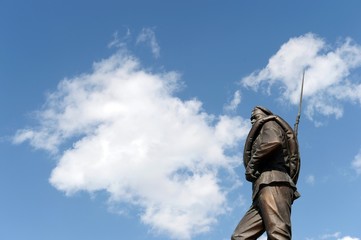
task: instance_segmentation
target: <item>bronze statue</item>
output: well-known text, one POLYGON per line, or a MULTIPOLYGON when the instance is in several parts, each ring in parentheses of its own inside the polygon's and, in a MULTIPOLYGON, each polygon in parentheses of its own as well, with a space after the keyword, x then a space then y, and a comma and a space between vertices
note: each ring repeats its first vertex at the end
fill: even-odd
POLYGON ((300 161, 297 138, 291 127, 280 117, 275 115, 269 110, 263 107, 258 106, 253 109, 251 116, 252 127, 249 133, 245 144, 244 155, 244 162, 246 179, 253 184, 252 204, 250 208, 246 213, 237 226, 232 236, 231 240, 254 240, 259 237, 266 231, 269 240, 287 240, 291 239, 291 206, 294 200, 300 196, 296 187, 300 165, 300 161))

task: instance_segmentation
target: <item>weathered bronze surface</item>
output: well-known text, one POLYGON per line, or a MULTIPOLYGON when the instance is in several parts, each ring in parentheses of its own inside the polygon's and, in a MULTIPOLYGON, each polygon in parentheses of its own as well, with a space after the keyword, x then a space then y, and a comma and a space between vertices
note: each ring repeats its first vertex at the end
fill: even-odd
POLYGON ((251 116, 252 128, 249 133, 245 145, 244 153, 245 175, 247 180, 253 184, 252 205, 238 224, 232 236, 231 240, 254 240, 259 237, 266 231, 269 240, 288 240, 292 238, 291 223, 291 208, 293 201, 300 196, 296 187, 300 166, 300 162, 297 139, 291 127, 281 118, 275 115, 269 110, 263 107, 258 106, 253 109, 251 116))

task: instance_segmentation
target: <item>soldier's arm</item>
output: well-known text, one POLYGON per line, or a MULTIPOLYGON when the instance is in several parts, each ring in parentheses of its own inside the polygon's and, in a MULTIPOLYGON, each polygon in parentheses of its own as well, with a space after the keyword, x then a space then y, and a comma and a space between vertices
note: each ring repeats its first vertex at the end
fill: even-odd
POLYGON ((279 151, 282 147, 282 133, 279 128, 275 127, 274 125, 269 123, 265 123, 253 147, 253 153, 246 169, 246 179, 253 182, 259 177, 260 173, 259 167, 260 163, 272 155, 275 151, 279 151))

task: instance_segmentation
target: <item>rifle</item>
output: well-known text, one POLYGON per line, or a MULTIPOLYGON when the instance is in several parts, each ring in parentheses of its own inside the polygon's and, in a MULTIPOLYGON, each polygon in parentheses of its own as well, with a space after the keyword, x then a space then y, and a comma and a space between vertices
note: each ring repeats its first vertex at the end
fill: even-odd
POLYGON ((299 106, 298 114, 296 118, 296 121, 294 125, 294 131, 296 138, 298 134, 298 127, 300 119, 302 107, 303 90, 304 84, 305 70, 303 70, 303 75, 302 79, 301 90, 299 106))

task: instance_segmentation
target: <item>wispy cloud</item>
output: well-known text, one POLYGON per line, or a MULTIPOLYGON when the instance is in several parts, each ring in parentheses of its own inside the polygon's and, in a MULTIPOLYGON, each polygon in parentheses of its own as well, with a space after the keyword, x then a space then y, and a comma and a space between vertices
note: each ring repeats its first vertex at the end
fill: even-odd
POLYGON ((156 59, 157 58, 160 56, 160 47, 157 41, 155 33, 153 29, 149 28, 143 28, 137 39, 137 43, 145 43, 149 44, 150 47, 153 55, 156 59))
POLYGON ((302 71, 306 69, 305 83, 304 88, 304 98, 306 101, 306 113, 309 118, 314 120, 316 114, 327 116, 335 116, 337 119, 343 115, 343 102, 349 102, 361 104, 361 82, 351 77, 351 72, 361 67, 361 46, 352 41, 349 37, 334 46, 329 45, 322 38, 310 33, 299 37, 292 38, 282 46, 276 54, 270 58, 266 67, 242 79, 242 84, 255 90, 262 89, 270 94, 271 86, 278 84, 281 98, 293 104, 298 104, 301 86, 302 71))
POLYGON ((234 94, 232 100, 226 105, 225 105, 224 109, 225 111, 229 111, 231 112, 236 110, 238 106, 241 102, 241 95, 239 90, 237 90, 234 94))
POLYGON ((113 34, 113 38, 111 42, 108 44, 108 48, 114 48, 112 47, 119 48, 124 48, 126 47, 126 43, 129 39, 131 35, 130 29, 128 28, 127 27, 125 35, 121 37, 119 36, 119 32, 117 31, 113 34))
POLYGON ((56 91, 48 95, 45 105, 37 113, 39 125, 19 130, 14 138, 14 142, 19 143, 27 141, 35 148, 50 151, 58 158, 57 164, 51 173, 50 182, 53 186, 69 195, 82 191, 93 193, 100 191, 108 191, 110 204, 126 203, 138 206, 142 209, 139 213, 142 222, 149 225, 156 231, 162 232, 175 239, 189 239, 195 234, 208 231, 219 215, 227 210, 227 185, 222 182, 217 171, 221 169, 232 169, 235 163, 240 163, 239 154, 229 154, 233 148, 239 148, 240 141, 245 138, 249 128, 249 122, 238 117, 208 115, 202 108, 202 103, 194 99, 183 101, 175 96, 179 81, 179 75, 175 72, 152 73, 141 68, 138 60, 126 53, 120 51, 112 56, 94 64, 93 72, 84 74, 61 81, 56 91))
POLYGON ((361 174, 361 149, 358 154, 354 157, 354 159, 351 164, 353 168, 354 168, 357 173, 357 174, 361 174))
POLYGON ((315 176, 313 175, 308 175, 306 178, 306 183, 311 184, 309 185, 314 185, 315 183, 315 176))
POLYGON ((341 236, 341 232, 334 232, 336 233, 329 234, 325 234, 321 236, 321 239, 326 239, 335 238, 339 238, 341 236))

